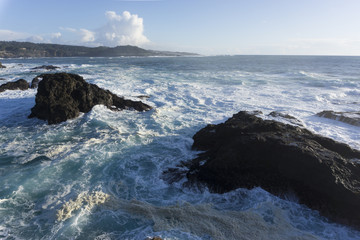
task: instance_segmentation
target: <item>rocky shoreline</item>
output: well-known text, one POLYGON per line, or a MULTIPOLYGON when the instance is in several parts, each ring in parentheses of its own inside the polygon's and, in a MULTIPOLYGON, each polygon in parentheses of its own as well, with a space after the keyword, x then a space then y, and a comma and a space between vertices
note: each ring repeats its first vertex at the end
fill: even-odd
POLYGON ((239 112, 225 122, 217 125, 209 125, 197 132, 193 137, 194 141, 192 149, 202 151, 197 158, 183 165, 189 170, 169 169, 164 176, 170 182, 178 180, 185 175, 187 179, 185 186, 201 185, 205 184, 212 192, 223 193, 239 188, 249 188, 260 187, 277 196, 285 198, 291 195, 296 197, 300 203, 318 211, 323 215, 337 222, 360 228, 360 164, 360 152, 351 148, 345 144, 314 134, 303 128, 270 120, 264 120, 255 113, 245 112, 239 112))
MULTIPOLYGON (((302 204, 319 211, 322 215, 336 222, 360 228, 360 218, 358 214, 360 210, 360 151, 353 149, 347 145, 313 133, 305 129, 300 121, 289 115, 276 112, 269 113, 268 117, 280 118, 290 124, 287 124, 272 120, 264 120, 261 116, 262 112, 249 112, 241 111, 223 123, 216 125, 209 125, 197 132, 194 136, 193 150, 202 151, 197 158, 183 164, 181 170, 174 168, 167 170, 164 174, 164 178, 171 182, 177 181, 186 177, 187 181, 184 186, 207 186, 212 192, 223 193, 240 188, 249 188, 260 187, 273 194, 282 198, 293 196, 302 204)), ((30 118, 35 117, 46 121, 50 124, 56 124, 77 117, 80 112, 87 113, 96 105, 101 104, 112 110, 130 109, 142 112, 153 108, 140 101, 127 100, 97 86, 86 82, 80 75, 62 72, 47 74, 41 74, 34 78, 31 85, 24 79, 6 83, 0 86, 0 91, 33 88, 38 88, 35 100, 36 104, 31 110, 30 118)), ((332 119, 359 126, 359 113, 324 111, 316 115, 332 119)), ((33 69, 55 70, 59 67, 44 65, 33 69)), ((138 97, 146 100, 149 96, 143 95, 138 97)))

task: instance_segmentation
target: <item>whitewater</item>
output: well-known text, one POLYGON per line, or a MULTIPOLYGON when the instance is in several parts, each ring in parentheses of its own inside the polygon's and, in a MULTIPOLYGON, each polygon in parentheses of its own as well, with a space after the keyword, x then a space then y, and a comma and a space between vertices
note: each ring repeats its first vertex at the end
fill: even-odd
POLYGON ((85 80, 126 98, 143 102, 153 107, 152 111, 140 112, 126 110, 114 112, 101 105, 96 106, 88 113, 56 125, 49 125, 44 121, 27 118, 35 102, 36 89, 5 91, 0 94, 0 239, 133 239, 142 240, 156 236, 166 239, 250 239, 339 239, 360 239, 360 232, 353 229, 330 221, 303 205, 298 204, 296 198, 281 199, 268 193, 260 188, 250 189, 239 189, 223 194, 215 194, 203 189, 182 187, 184 179, 170 185, 164 178, 163 172, 197 156, 198 152, 191 149, 193 135, 208 124, 216 124, 224 121, 241 110, 262 111, 266 117, 272 110, 296 117, 302 125, 313 132, 347 144, 360 151, 360 127, 316 116, 320 111, 329 110, 337 112, 359 112, 360 98, 360 57, 300 56, 213 56, 209 57, 148 57, 0 59, 7 68, 0 70, 0 84, 22 78, 30 82, 37 74, 55 72, 31 69, 43 65, 54 65, 60 67, 57 71, 80 74, 85 80))

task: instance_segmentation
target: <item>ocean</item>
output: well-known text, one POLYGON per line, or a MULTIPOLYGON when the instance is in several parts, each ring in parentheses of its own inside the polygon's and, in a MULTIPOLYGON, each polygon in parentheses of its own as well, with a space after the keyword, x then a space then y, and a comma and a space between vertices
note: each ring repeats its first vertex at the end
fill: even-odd
POLYGON ((360 57, 302 56, 211 56, 206 57, 149 57, 0 59, 7 68, 0 70, 0 84, 22 78, 30 82, 35 76, 48 71, 31 69, 43 65, 59 66, 58 72, 78 73, 86 80, 125 98, 142 101, 152 106, 154 110, 143 112, 126 110, 115 112, 100 105, 74 119, 55 125, 49 125, 41 120, 27 118, 35 102, 36 89, 7 91, 0 94, 0 239, 131 239, 142 240, 156 236, 166 239, 215 240, 220 239, 329 239, 333 240, 360 239, 360 232, 345 226, 329 221, 317 212, 297 203, 296 197, 281 199, 259 188, 239 189, 223 194, 215 194, 203 189, 182 187, 184 180, 171 184, 164 180, 163 171, 196 157, 199 152, 191 150, 192 136, 208 124, 218 124, 241 110, 262 111, 264 116, 273 111, 294 116, 309 130, 347 144, 360 151, 360 127, 314 115, 326 109, 341 112, 359 112, 360 98, 360 57))

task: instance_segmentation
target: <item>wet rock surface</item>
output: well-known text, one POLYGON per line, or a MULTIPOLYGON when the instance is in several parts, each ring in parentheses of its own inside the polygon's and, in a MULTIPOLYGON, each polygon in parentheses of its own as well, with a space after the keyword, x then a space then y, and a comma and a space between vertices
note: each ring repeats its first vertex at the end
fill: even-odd
POLYGON ((321 112, 316 114, 316 116, 317 116, 334 120, 346 123, 352 125, 356 126, 360 126, 360 111, 358 112, 341 112, 327 111, 323 111, 321 112))
POLYGON ((40 74, 42 75, 39 75, 34 78, 33 79, 31 83, 31 88, 37 88, 39 83, 43 78, 43 75, 45 74, 40 74))
POLYGON ((3 92, 7 90, 27 90, 29 88, 29 84, 26 80, 22 79, 20 79, 14 82, 8 82, 0 86, 0 92, 3 92))
POLYGON ((36 104, 31 110, 29 118, 36 117, 40 119, 48 121, 49 124, 55 124, 77 117, 81 111, 82 112, 86 113, 90 111, 93 106, 100 104, 104 105, 112 110, 130 109, 140 111, 146 111, 151 109, 151 107, 139 101, 135 101, 127 100, 114 94, 107 90, 101 89, 97 85, 88 83, 79 75, 67 73, 56 73, 52 74, 41 74, 42 79, 38 85, 38 91, 35 100, 36 104))
POLYGON ((32 68, 34 70, 42 69, 47 70, 55 70, 60 68, 61 67, 50 65, 44 65, 40 66, 32 68))
MULTIPOLYGON (((360 158, 360 152, 351 148, 347 145, 312 133, 306 129, 270 120, 265 120, 249 112, 239 112, 225 122, 217 125, 209 125, 202 129, 194 135, 193 149, 203 151, 197 158, 185 164, 189 170, 183 171, 189 181, 185 184, 196 185, 206 184, 212 192, 222 193, 239 188, 249 188, 260 187, 275 195, 285 198, 290 195, 295 195, 299 202, 315 210, 319 210, 322 215, 340 223, 360 227, 360 166, 357 162, 360 158)), ((170 181, 175 181, 181 179, 175 175, 182 173, 174 169, 170 169, 165 173, 165 177, 169 176, 170 181)))

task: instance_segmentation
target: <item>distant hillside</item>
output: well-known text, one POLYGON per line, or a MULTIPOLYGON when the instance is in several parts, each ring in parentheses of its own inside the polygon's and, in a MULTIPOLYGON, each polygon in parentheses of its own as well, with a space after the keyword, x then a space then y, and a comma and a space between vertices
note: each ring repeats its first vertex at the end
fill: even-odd
POLYGON ((146 50, 135 46, 118 46, 113 48, 107 47, 95 47, 73 46, 69 45, 49 44, 40 44, 28 42, 17 42, 13 41, 9 42, 5 41, 0 41, 0 58, 37 57, 107 57, 130 56, 176 56, 197 55, 197 54, 181 52, 175 52, 146 50))

